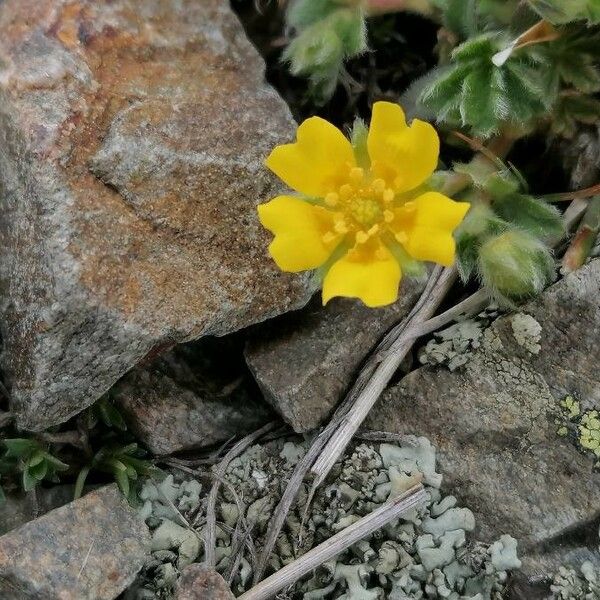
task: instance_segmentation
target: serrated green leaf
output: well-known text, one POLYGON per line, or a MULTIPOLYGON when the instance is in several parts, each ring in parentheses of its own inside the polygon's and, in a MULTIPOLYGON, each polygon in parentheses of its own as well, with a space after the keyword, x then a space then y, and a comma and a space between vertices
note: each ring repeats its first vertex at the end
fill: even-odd
POLYGON ((471 60, 479 61, 482 56, 490 56, 496 52, 502 45, 500 34, 496 32, 482 35, 469 39, 457 47, 452 54, 452 59, 458 62, 463 62, 471 60))
POLYGON ((550 238, 561 235, 564 231, 560 212, 553 206, 532 196, 519 194, 513 194, 496 199, 493 205, 494 211, 503 219, 536 236, 541 239, 550 238))

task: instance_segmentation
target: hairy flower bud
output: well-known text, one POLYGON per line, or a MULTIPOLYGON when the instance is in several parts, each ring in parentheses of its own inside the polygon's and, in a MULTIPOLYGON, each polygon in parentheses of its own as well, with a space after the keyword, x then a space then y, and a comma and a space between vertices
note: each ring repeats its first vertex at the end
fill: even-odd
POLYGON ((506 231, 488 239, 481 247, 479 251, 479 274, 484 284, 497 299, 507 301, 531 296, 542 291, 552 278, 554 274, 554 262, 549 249, 544 243, 526 232, 516 229, 510 229, 506 231))

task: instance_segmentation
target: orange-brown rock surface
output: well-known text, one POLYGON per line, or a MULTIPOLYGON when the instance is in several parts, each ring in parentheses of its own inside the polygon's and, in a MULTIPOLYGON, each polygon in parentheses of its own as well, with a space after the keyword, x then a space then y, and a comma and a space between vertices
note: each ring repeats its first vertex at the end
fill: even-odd
POLYGON ((259 226, 254 206, 278 191, 276 182, 263 168, 263 159, 274 145, 293 138, 293 123, 286 105, 263 80, 263 64, 225 0, 5 0, 0 6, 0 227, 2 319, 5 361, 19 426, 37 430, 65 420, 101 396, 116 380, 147 355, 154 356, 172 345, 208 334, 224 334, 305 304, 309 295, 307 278, 279 274, 265 252, 269 237, 259 226))

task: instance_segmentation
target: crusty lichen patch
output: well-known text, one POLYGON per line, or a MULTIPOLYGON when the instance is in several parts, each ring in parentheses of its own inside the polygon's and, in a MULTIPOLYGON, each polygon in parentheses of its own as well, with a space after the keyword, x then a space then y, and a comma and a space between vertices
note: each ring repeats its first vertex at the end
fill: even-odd
POLYGON ((542 328, 540 324, 530 315, 520 312, 515 314, 511 315, 510 319, 513 335, 517 343, 528 351, 533 354, 538 354, 541 349, 540 343, 542 328))
MULTIPOLYGON (((508 570, 520 567, 514 538, 503 536, 491 546, 466 540, 475 525, 474 514, 467 508, 459 507, 455 497, 443 495, 440 489, 442 477, 436 470, 435 449, 426 438, 408 436, 402 445, 362 443, 335 465, 331 479, 317 493, 305 518, 307 488, 302 489, 297 504, 290 513, 270 561, 270 571, 277 570, 414 484, 416 475, 421 477, 428 493, 427 504, 392 522, 370 537, 361 541, 296 584, 284 597, 296 600, 340 599, 365 600, 436 598, 452 600, 500 600, 508 570)), ((253 446, 229 464, 217 506, 217 568, 228 580, 232 564, 238 564, 231 577, 233 592, 238 596, 251 586, 253 570, 252 551, 243 552, 236 563, 237 550, 248 531, 253 542, 249 545, 259 550, 274 509, 294 467, 307 450, 307 443, 297 439, 277 440, 253 446)), ((129 600, 172 599, 174 581, 180 568, 196 553, 196 560, 201 562, 203 549, 195 543, 181 518, 197 525, 197 533, 202 535, 206 506, 206 490, 197 481, 171 475, 160 484, 148 481, 141 492, 144 504, 141 512, 153 532, 153 552, 135 588, 130 591, 129 600)))
POLYGON ((582 410, 580 402, 572 396, 567 396, 559 403, 564 415, 563 419, 557 419, 557 434, 562 437, 569 436, 580 449, 586 452, 590 452, 595 458, 595 467, 600 469, 600 411, 596 409, 582 410))

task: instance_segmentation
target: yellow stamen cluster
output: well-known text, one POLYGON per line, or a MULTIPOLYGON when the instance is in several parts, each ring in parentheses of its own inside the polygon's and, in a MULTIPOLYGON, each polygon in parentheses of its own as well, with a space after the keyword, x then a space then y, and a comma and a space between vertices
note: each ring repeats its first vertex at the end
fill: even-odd
POLYGON ((372 237, 382 231, 380 230, 395 219, 393 204, 395 197, 394 191, 386 186, 385 180, 378 178, 373 178, 370 173, 359 167, 349 167, 346 180, 336 191, 329 192, 324 199, 325 205, 330 209, 335 212, 333 230, 326 232, 322 239, 327 243, 334 240, 337 235, 352 234, 357 244, 364 244, 372 237))

